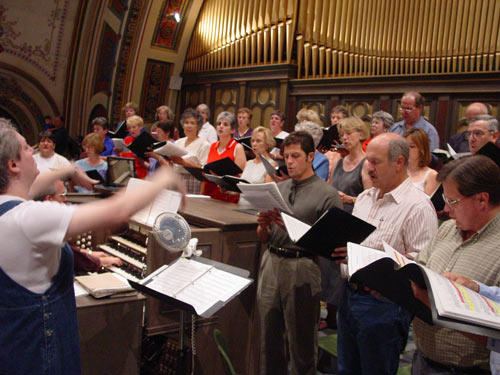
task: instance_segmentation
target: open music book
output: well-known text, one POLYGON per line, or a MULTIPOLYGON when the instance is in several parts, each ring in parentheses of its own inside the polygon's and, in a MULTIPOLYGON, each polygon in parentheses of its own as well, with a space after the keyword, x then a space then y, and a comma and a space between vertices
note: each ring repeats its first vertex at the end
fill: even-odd
POLYGON ((134 288, 144 293, 163 300, 172 305, 191 312, 206 318, 210 317, 251 284, 253 280, 248 278, 250 272, 203 258, 188 259, 184 258, 179 258, 169 265, 165 265, 144 279, 139 282, 128 281, 134 288))
POLYGON ((127 144, 125 143, 123 138, 112 138, 113 143, 115 148, 120 149, 122 153, 123 152, 131 152, 131 150, 129 149, 127 144))
POLYGON ((323 214, 312 226, 284 212, 280 212, 289 236, 292 242, 310 252, 332 259, 331 254, 335 248, 346 246, 349 241, 361 242, 371 233, 376 229, 374 226, 338 208, 333 207, 323 213, 323 214))
POLYGON ((193 176, 197 179, 202 182, 208 182, 207 177, 206 179, 204 175, 212 172, 216 175, 221 176, 229 175, 228 176, 240 175, 243 171, 228 157, 205 164, 202 168, 190 167, 184 166, 184 170, 185 169, 193 176))
POLYGON ((175 143, 170 141, 165 141, 167 142, 160 142, 153 145, 154 152, 155 152, 161 155, 168 156, 166 157, 175 156, 182 157, 188 154, 188 151, 185 149, 176 145, 175 143))
POLYGON ((352 243, 348 243, 348 272, 351 280, 359 285, 368 287, 379 292, 385 297, 406 308, 427 323, 486 336, 500 338, 500 305, 489 299, 457 283, 453 282, 432 270, 409 259, 384 242, 384 252, 352 243), (429 291, 430 308, 414 297, 410 281, 429 291))
MULTIPOLYGON (((166 189, 161 191, 151 203, 133 215, 131 219, 142 224, 152 227, 158 215, 165 212, 177 213, 182 199, 182 194, 178 192, 167 190, 166 189)), ((127 189, 139 189, 146 184, 150 183, 150 181, 133 178, 128 181, 127 189)))
POLYGON ((275 208, 289 213, 293 212, 283 198, 275 182, 269 182, 271 183, 253 184, 238 183, 237 186, 245 196, 245 198, 252 206, 260 211, 269 211, 275 208))

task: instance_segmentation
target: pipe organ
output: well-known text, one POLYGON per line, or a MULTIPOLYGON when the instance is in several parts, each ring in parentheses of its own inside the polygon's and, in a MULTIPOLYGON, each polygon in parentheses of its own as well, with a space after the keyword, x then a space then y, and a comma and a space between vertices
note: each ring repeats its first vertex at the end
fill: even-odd
POLYGON ((242 1, 220 0, 206 0, 200 14, 186 58, 185 72, 198 72, 278 63, 297 64, 297 79, 395 75, 397 76, 485 72, 498 72, 500 68, 500 2, 495 0, 294 0, 283 1, 247 0, 242 1))

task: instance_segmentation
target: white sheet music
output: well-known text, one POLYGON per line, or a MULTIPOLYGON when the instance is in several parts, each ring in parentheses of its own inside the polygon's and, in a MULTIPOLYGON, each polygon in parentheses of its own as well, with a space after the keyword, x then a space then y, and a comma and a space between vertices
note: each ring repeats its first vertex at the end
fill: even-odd
POLYGON ((402 267, 408 264, 412 263, 416 263, 416 262, 408 258, 399 252, 390 245, 387 242, 383 241, 383 245, 385 253, 398 264, 402 267))
POLYGON ((297 242, 311 227, 311 226, 283 212, 282 211, 281 215, 289 236, 293 242, 297 242))
POLYGON ((275 208, 291 213, 293 213, 289 206, 284 200, 275 182, 269 182, 271 183, 255 184, 249 184, 239 183, 237 185, 244 195, 246 200, 255 208, 261 211, 269 211, 275 208))
POLYGON ((198 314, 202 316, 208 310, 218 302, 226 303, 236 294, 247 286, 252 280, 220 270, 208 265, 192 260, 181 258, 178 261, 156 276, 151 282, 147 284, 147 287, 191 305, 193 306, 198 314))
POLYGON ((191 262, 187 259, 181 258, 174 264, 154 278, 148 285, 148 287, 157 291, 173 297, 177 297, 176 295, 188 286, 192 282, 207 272, 212 267, 198 262, 191 262))
POLYGON ((437 312, 441 316, 456 318, 472 323, 479 323, 496 329, 500 329, 500 306, 493 301, 457 283, 453 282, 441 275, 427 268, 422 267, 430 280, 437 312))
POLYGON ((349 241, 347 245, 348 273, 349 277, 355 273, 359 269, 363 268, 377 260, 387 257, 390 257, 383 251, 381 251, 350 242, 349 241))
POLYGON ((112 138, 113 143, 115 148, 117 148, 121 150, 123 152, 131 152, 127 145, 122 138, 112 138))
POLYGON ((167 190, 162 190, 151 204, 151 208, 147 224, 152 226, 158 215, 162 213, 167 212, 175 213, 178 211, 182 198, 182 194, 178 192, 167 190))
MULTIPOLYGON (((130 219, 149 226, 153 225, 156 218, 159 214, 166 212, 176 213, 178 211, 182 198, 181 193, 168 190, 165 189, 161 191, 151 203, 133 215, 130 219)), ((150 183, 149 181, 134 178, 129 180, 127 187, 127 189, 139 189, 150 183)))
POLYGON ((455 160, 458 158, 457 152, 453 149, 449 143, 447 143, 447 148, 449 153, 451 157, 455 160))
POLYGON ((169 141, 167 141, 167 143, 163 146, 154 150, 157 153, 161 155, 169 156, 173 156, 182 157, 188 154, 187 150, 183 148, 178 146, 174 143, 169 141))

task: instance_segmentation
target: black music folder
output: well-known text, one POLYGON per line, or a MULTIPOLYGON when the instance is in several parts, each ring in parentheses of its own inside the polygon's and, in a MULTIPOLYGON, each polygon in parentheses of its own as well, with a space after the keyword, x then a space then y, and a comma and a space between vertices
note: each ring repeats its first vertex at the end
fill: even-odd
POLYGON ((483 155, 490 158, 492 160, 500 167, 500 148, 493 143, 492 142, 488 142, 476 152, 476 155, 483 155))
POLYGON ((409 259, 384 242, 384 251, 373 249, 353 243, 348 243, 348 268, 349 280, 361 287, 367 287, 378 292, 393 302, 398 304, 430 325, 436 325, 486 336, 500 338, 500 305, 448 279, 434 271, 409 259), (415 297, 411 285, 412 281, 423 289, 427 289, 429 293, 430 307, 415 297))
POLYGON ((348 242, 361 242, 376 229, 376 227, 336 207, 332 207, 321 216, 312 226, 285 212, 280 212, 289 236, 294 244, 312 253, 320 255, 331 260, 331 255, 335 248, 346 246, 348 242))
POLYGON ((279 166, 275 167, 261 154, 259 154, 262 161, 263 165, 265 168, 268 175, 273 178, 274 181, 277 182, 276 176, 283 177, 284 175, 288 175, 288 171, 286 165, 279 166))
POLYGON ((433 205, 436 211, 441 211, 445 208, 445 203, 443 197, 444 189, 443 191, 443 186, 444 185, 440 184, 431 197, 431 202, 433 205))
POLYGON ((248 137, 235 138, 235 141, 241 144, 246 148, 250 150, 252 150, 251 141, 251 136, 246 136, 248 137))
POLYGON ((164 265, 144 279, 138 282, 128 280, 131 286, 141 292, 164 301, 170 305, 206 318, 210 317, 223 307, 248 287, 254 281, 249 278, 250 272, 246 270, 200 257, 194 257, 190 259, 180 257, 169 265, 164 265))
POLYGON ((129 145, 128 144, 128 148, 138 157, 144 160, 147 160, 147 155, 146 157, 145 152, 152 151, 151 146, 156 142, 152 136, 148 132, 144 131, 129 145))
POLYGON ((208 163, 202 168, 191 167, 183 166, 188 172, 198 180, 202 182, 215 182, 213 181, 208 181, 204 174, 209 174, 212 172, 219 176, 228 176, 241 174, 243 171, 228 157, 227 157, 210 163, 208 163))
POLYGON ((89 171, 85 171, 85 172, 89 178, 99 181, 98 183, 102 184, 105 183, 105 180, 97 170, 87 170, 89 171))
POLYGON ((205 177, 208 181, 216 184, 222 188, 227 190, 232 191, 239 193, 242 191, 238 188, 237 184, 240 183, 244 183, 249 184, 249 182, 243 179, 236 177, 227 175, 223 176, 216 176, 206 173, 205 177))
POLYGON ((205 177, 204 170, 201 168, 184 166, 182 167, 186 170, 194 177, 198 180, 202 182, 209 182, 207 178, 205 177))
POLYGON ((329 150, 331 149, 333 145, 340 143, 340 139, 337 127, 336 125, 333 125, 327 128, 323 128, 323 136, 320 141, 318 148, 321 149, 329 150))
POLYGON ((114 131, 108 131, 108 136, 111 138, 119 138, 123 139, 127 136, 128 132, 126 124, 126 121, 122 121, 117 125, 117 129, 114 131))
POLYGON ((206 173, 210 173, 210 171, 220 176, 227 175, 238 175, 243 172, 240 167, 237 166, 234 161, 227 157, 226 158, 220 159, 210 163, 205 164, 203 169, 206 173))

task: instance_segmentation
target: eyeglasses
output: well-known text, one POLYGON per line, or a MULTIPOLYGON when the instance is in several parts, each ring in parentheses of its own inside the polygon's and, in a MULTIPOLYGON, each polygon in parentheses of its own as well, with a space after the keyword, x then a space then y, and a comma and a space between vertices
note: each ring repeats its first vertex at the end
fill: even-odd
POLYGON ((443 199, 446 204, 451 207, 454 205, 458 204, 458 203, 467 198, 469 198, 470 197, 465 197, 452 200, 449 200, 443 193, 442 196, 443 199))
POLYGON ((416 107, 410 108, 402 108, 401 106, 400 111, 402 112, 409 113, 414 110, 416 109, 416 107))
POLYGON ((63 193, 57 194, 58 195, 64 197, 67 195, 68 191, 67 192, 67 188, 64 184, 64 189, 63 193))
MULTIPOLYGON (((480 130, 476 130, 472 131, 465 131, 464 134, 464 138, 465 140, 469 140, 471 137, 478 138, 483 137, 485 134, 485 132, 480 130)), ((488 131, 490 134, 494 132, 492 131, 488 131)))

